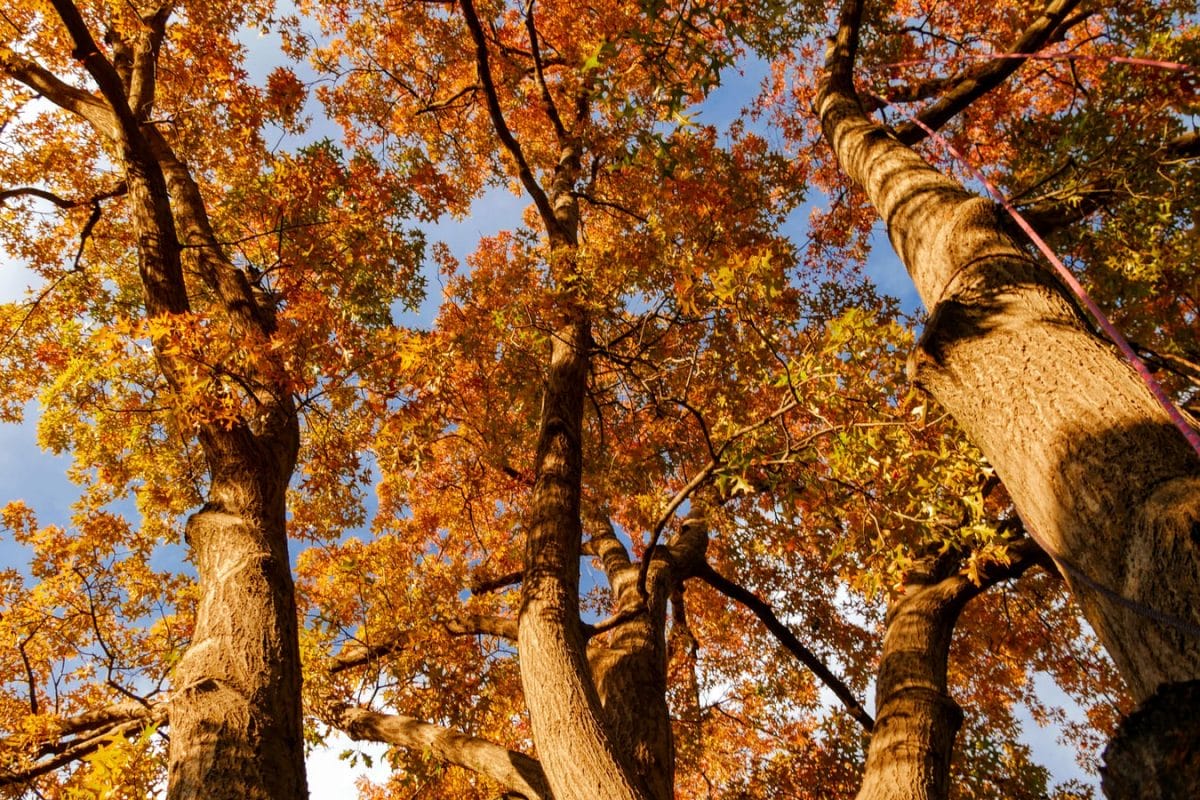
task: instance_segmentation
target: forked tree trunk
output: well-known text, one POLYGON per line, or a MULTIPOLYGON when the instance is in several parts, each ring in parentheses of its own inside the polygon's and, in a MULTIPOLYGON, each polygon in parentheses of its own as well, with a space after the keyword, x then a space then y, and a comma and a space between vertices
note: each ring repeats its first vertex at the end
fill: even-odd
POLYGON ((962 722, 962 711, 947 691, 948 657, 957 620, 966 603, 999 581, 1020 576, 1035 563, 1044 563, 1045 555, 1027 538, 1011 547, 1009 563, 993 562, 982 566, 979 585, 960 572, 956 560, 931 557, 919 561, 907 577, 903 592, 889 602, 876 689, 877 712, 871 736, 863 781, 856 800, 947 800, 950 788, 949 771, 956 736, 962 722))
POLYGON ((1026 524, 1059 565, 1087 617, 1138 700, 1151 696, 1159 685, 1200 677, 1200 541, 1200 461, 1134 372, 1107 343, 1095 337, 1056 278, 1006 235, 994 205, 970 194, 865 116, 849 82, 861 3, 852 4, 831 53, 831 75, 819 92, 818 109, 824 132, 845 172, 865 189, 931 315, 911 368, 912 377, 945 406, 996 468, 1026 524))
MULTIPOLYGON (((285 492, 296 460, 299 438, 296 414, 287 397, 275 398, 263 432, 253 434, 246 425, 201 425, 201 438, 211 478, 207 504, 189 520, 186 535, 198 571, 201 594, 193 636, 175 671, 169 711, 168 800, 301 800, 307 797, 300 694, 301 673, 294 594, 287 548, 285 492)), ((143 140, 135 139, 127 145, 126 177, 139 244, 139 261, 149 315, 188 313, 189 306, 180 263, 180 252, 166 182, 143 140)), ((179 388, 181 378, 174 360, 157 349, 159 362, 172 387, 179 388)))
MULTIPOLYGON (((198 572, 201 595, 193 638, 175 671, 169 708, 168 800, 303 800, 307 795, 303 748, 296 610, 287 549, 285 494, 299 448, 298 421, 289 391, 275 383, 259 381, 264 386, 254 432, 244 419, 232 425, 201 421, 199 429, 210 477, 208 503, 188 522, 187 535, 198 572)), ((251 303, 245 278, 227 261, 211 233, 203 203, 187 171, 165 144, 179 196, 172 196, 161 160, 147 139, 162 139, 147 120, 153 104, 156 60, 171 5, 146 18, 135 41, 116 43, 129 49, 134 64, 129 76, 122 77, 99 49, 79 11, 70 0, 52 0, 76 47, 76 54, 101 89, 103 101, 64 84, 41 70, 22 65, 16 75, 49 100, 87 119, 118 151, 128 187, 147 317, 167 317, 191 312, 177 219, 187 228, 199 227, 205 254, 202 276, 214 290, 217 312, 246 337, 244 347, 265 344, 273 329, 269 313, 251 303)), ((183 394, 188 372, 173 353, 155 340, 155 355, 173 393, 183 394)))
POLYGON ((629 754, 635 774, 648 791, 651 800, 671 800, 674 796, 675 756, 670 711, 667 701, 667 666, 666 617, 667 603, 672 591, 704 564, 709 533, 701 515, 693 514, 665 547, 643 556, 651 561, 645 573, 645 599, 641 595, 639 584, 643 563, 632 561, 613 533, 599 540, 600 557, 612 591, 614 613, 619 615, 642 610, 617 624, 602 642, 594 639, 588 649, 589 663, 609 728, 621 749, 629 754))
POLYGON ((523 690, 529 712, 539 759, 556 800, 645 800, 648 791, 638 784, 630 759, 611 736, 587 661, 579 617, 578 588, 581 547, 580 490, 582 471, 582 420, 589 359, 589 329, 582 313, 555 331, 541 417, 533 505, 527 538, 518 638, 518 650, 523 690))

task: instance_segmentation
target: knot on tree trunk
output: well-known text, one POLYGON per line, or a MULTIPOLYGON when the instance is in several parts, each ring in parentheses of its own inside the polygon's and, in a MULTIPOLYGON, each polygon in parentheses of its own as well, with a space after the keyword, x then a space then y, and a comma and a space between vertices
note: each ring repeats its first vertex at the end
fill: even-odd
POLYGON ((1139 705, 1121 724, 1105 751, 1102 773, 1102 788, 1108 800, 1171 800, 1195 797, 1200 789, 1200 679, 1179 683, 1163 684, 1154 695, 1139 705))

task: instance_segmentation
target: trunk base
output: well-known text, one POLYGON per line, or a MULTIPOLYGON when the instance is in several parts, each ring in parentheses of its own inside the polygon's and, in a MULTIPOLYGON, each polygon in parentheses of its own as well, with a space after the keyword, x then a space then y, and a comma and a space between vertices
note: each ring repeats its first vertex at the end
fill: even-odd
POLYGON ((1152 696, 1137 707, 1121 724, 1105 752, 1102 773, 1102 789, 1108 800, 1190 800, 1200 795, 1200 679, 1179 683, 1165 684, 1152 696))

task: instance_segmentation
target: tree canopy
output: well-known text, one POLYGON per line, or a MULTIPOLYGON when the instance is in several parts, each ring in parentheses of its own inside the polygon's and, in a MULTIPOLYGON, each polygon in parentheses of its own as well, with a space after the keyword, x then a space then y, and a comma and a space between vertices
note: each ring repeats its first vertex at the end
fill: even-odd
MULTIPOLYGON (((0 795, 18 797, 305 798, 304 752, 337 734, 390 744, 391 778, 362 797, 672 798, 1083 798, 1093 786, 1057 780, 1021 737, 1027 718, 1062 723, 1066 700, 1086 715, 1061 731, 1089 770, 1136 702, 1185 709, 1180 693, 1200 676, 1200 458, 1000 208, 977 198, 978 173, 996 185, 1068 263, 1185 411, 1194 409, 1200 377, 1195 261, 1199 25, 1192 2, 748 2, 395 0, 126 3, 22 0, 0 14, 0 249, 34 277, 25 297, 0 305, 0 416, 37 427, 42 448, 68 457, 78 496, 66 525, 41 524, 34 500, 11 498, 1 515, 6 550, 26 559, 0 573, 0 795), (523 218, 456 255, 430 223, 469 216, 496 190, 522 198, 523 218), (913 280, 927 314, 878 292, 866 269, 881 226, 913 280), (767 75, 736 114, 714 116, 708 99, 747 68, 767 75), (246 58, 265 41, 281 43, 263 80, 253 77, 246 58)), ((1148 738, 1126 723, 1108 756, 1110 796, 1147 779, 1121 758, 1148 738)))

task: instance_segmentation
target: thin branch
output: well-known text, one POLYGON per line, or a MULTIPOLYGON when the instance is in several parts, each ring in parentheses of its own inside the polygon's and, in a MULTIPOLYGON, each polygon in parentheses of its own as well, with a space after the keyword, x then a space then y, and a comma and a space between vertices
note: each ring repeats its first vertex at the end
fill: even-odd
POLYGON ((657 545, 663 531, 678 508, 691 494, 708 480, 720 465, 724 452, 738 439, 772 422, 797 407, 798 401, 790 400, 762 419, 744 426, 729 436, 716 452, 712 459, 673 497, 657 520, 639 572, 638 585, 639 596, 646 600, 646 591, 645 587, 653 552, 657 545))
POLYGON ((534 176, 521 148, 505 121, 489 62, 487 39, 475 9, 473 0, 458 0, 476 50, 476 63, 479 80, 483 90, 490 117, 497 135, 505 149, 516 163, 520 181, 533 200, 548 230, 557 231, 559 227, 552 204, 534 176))
MULTIPOLYGON (((71 739, 45 744, 39 750, 38 757, 52 755, 49 759, 21 768, 0 771, 0 787, 24 783, 52 772, 72 762, 86 757, 117 736, 131 736, 151 724, 160 724, 166 719, 167 709, 166 704, 159 704, 149 708, 133 703, 126 703, 89 713, 62 723, 59 729, 61 736, 88 733, 71 739)), ((9 740, 4 740, 3 745, 11 744, 9 740)))
POLYGON ((26 651, 26 647, 36 634, 37 628, 35 628, 20 643, 18 647, 26 674, 27 683, 29 688, 29 702, 31 714, 35 715, 39 713, 39 704, 37 694, 37 684, 35 675, 30 660, 26 651))
POLYGON ((68 199, 47 190, 36 187, 17 187, 5 190, 0 190, 0 203, 13 198, 23 196, 31 196, 48 201, 63 209, 70 209, 90 205, 96 205, 101 201, 126 194, 128 190, 126 182, 122 180, 114 188, 100 192, 88 198, 76 200, 68 199))
MULTIPOLYGON (((1020 213, 1039 234, 1045 236, 1087 217, 1099 210, 1111 206, 1116 199, 1132 194, 1131 190, 1121 188, 1120 181, 1129 173, 1151 174, 1159 167, 1200 158, 1200 134, 1189 132, 1175 137, 1165 142, 1140 162, 1139 169, 1122 170, 1120 175, 1106 174, 1080 185, 1045 194, 1020 206, 1020 213)), ((1053 174, 1038 183, 1054 178, 1053 174)), ((1096 163, 1099 159, 1093 157, 1091 162, 1096 163)))
POLYGON ((697 569, 695 575, 718 591, 741 604, 754 613, 783 646, 829 688, 842 703, 850 715, 869 733, 873 728, 874 720, 842 680, 833 674, 825 664, 803 644, 776 615, 772 607, 752 592, 722 576, 709 565, 705 564, 697 569))
POLYGON ((534 20, 534 8, 535 0, 530 0, 525 18, 525 23, 530 42, 535 75, 542 97, 544 108, 559 141, 567 139, 567 133, 545 79, 544 66, 534 20))
POLYGON ((590 639, 605 632, 613 629, 629 621, 640 617, 647 613, 647 604, 639 604, 633 607, 625 609, 609 617, 594 624, 584 623, 582 627, 585 639, 590 639))
POLYGON ((644 224, 649 224, 649 217, 635 211, 620 203, 596 197, 590 193, 579 191, 574 191, 571 196, 585 201, 590 205, 601 208, 607 208, 615 210, 628 216, 644 224))
POLYGON ((416 115, 436 112, 449 107, 466 95, 479 90, 481 86, 473 83, 462 88, 446 99, 429 103, 416 111, 416 115))
POLYGON ((49 191, 35 187, 18 187, 7 190, 0 190, 0 203, 13 198, 24 196, 32 196, 52 203, 62 209, 69 209, 77 207, 82 203, 69 200, 49 191))
POLYGON ((86 244, 95 226, 100 220, 102 212, 101 201, 128 193, 126 181, 122 181, 111 190, 104 191, 84 200, 69 200, 49 191, 36 187, 21 187, 0 191, 0 203, 13 198, 23 196, 31 196, 50 202, 60 208, 66 210, 90 204, 93 208, 80 233, 80 240, 71 271, 78 271, 86 244))

